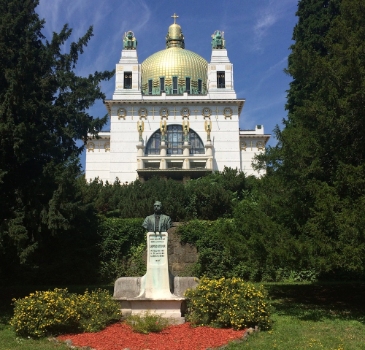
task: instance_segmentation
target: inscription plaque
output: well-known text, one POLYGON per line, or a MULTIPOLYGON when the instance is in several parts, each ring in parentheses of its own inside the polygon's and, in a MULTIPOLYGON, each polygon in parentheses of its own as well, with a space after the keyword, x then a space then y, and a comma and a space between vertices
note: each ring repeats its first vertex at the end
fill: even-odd
POLYGON ((149 238, 149 262, 154 265, 162 265, 164 262, 165 255, 167 250, 166 247, 166 236, 162 234, 157 234, 159 235, 150 235, 149 238))

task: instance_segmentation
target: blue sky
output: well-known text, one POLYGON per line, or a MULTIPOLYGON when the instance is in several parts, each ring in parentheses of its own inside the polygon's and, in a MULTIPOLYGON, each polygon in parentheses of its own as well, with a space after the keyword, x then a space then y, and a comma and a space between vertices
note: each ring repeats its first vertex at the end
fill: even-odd
MULTIPOLYGON (((241 115, 240 129, 253 129, 258 124, 264 124, 265 133, 271 133, 276 124, 281 124, 286 115, 285 107, 286 95, 291 78, 282 71, 287 67, 287 60, 294 26, 298 20, 295 15, 298 0, 228 0, 222 1, 208 0, 41 0, 37 10, 41 18, 47 20, 43 33, 49 38, 54 31, 58 33, 66 22, 73 29, 72 40, 76 40, 85 33, 91 24, 94 28, 94 35, 80 59, 76 70, 79 75, 86 75, 95 71, 112 70, 120 58, 123 34, 129 30, 133 31, 138 41, 137 53, 140 63, 150 55, 165 48, 165 38, 169 25, 173 23, 171 16, 175 13, 179 16, 177 22, 182 28, 185 39, 186 49, 194 51, 210 62, 211 50, 211 34, 217 29, 225 32, 226 46, 230 60, 234 65, 234 86, 238 97, 247 99, 241 115)), ((111 81, 103 83, 102 87, 107 99, 111 99, 114 89, 114 77, 111 81)), ((107 111, 100 100, 90 111, 95 116, 103 116, 107 111)), ((268 144, 274 145, 276 141, 273 135, 268 144)), ((83 165, 85 160, 83 155, 80 160, 83 165)))

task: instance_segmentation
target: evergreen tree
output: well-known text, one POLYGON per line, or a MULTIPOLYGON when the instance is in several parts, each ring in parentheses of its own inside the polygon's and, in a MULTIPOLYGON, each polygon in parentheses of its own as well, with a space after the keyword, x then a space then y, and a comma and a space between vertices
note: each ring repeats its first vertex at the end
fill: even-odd
POLYGON ((79 146, 75 141, 87 138, 88 133, 97 134, 105 123, 107 116, 95 119, 86 112, 96 99, 105 98, 99 87, 100 81, 112 78, 113 72, 96 72, 86 77, 77 76, 74 71, 78 58, 92 36, 92 27, 76 42, 71 43, 69 51, 62 54, 65 42, 70 38, 71 31, 66 24, 59 34, 54 33, 51 42, 47 41, 41 32, 44 24, 35 11, 39 0, 0 0, 0 194, 0 250, 6 251, 7 259, 14 252, 24 264, 34 251, 52 236, 75 228, 76 218, 87 210, 81 206, 83 200, 75 198, 76 187, 75 180, 81 173, 78 157, 85 146, 79 146))
POLYGON ((281 179, 286 212, 290 218, 287 223, 292 234, 310 241, 312 253, 317 268, 324 272, 337 270, 363 272, 364 268, 365 238, 363 218, 365 213, 364 207, 365 199, 365 145, 362 132, 365 128, 365 33, 364 2, 360 0, 301 0, 298 5, 299 20, 294 30, 292 52, 289 57, 288 73, 293 77, 288 94, 287 110, 288 114, 283 131, 275 130, 280 144, 267 155, 274 156, 275 175, 281 179))

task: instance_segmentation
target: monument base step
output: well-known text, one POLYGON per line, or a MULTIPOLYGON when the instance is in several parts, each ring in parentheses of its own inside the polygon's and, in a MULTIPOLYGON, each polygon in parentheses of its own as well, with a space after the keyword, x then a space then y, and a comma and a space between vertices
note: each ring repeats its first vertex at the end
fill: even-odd
POLYGON ((176 297, 175 298, 163 299, 139 298, 114 298, 118 303, 119 301, 121 307, 122 317, 127 317, 130 315, 143 315, 147 313, 158 315, 164 318, 168 318, 169 324, 183 324, 185 321, 186 304, 185 299, 186 298, 176 297))

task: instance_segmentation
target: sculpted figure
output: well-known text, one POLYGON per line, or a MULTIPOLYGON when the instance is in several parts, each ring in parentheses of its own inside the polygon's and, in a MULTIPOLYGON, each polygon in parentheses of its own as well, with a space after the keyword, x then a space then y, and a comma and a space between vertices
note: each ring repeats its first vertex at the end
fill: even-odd
POLYGON ((212 127, 212 123, 210 119, 209 120, 205 120, 205 130, 207 133, 207 141, 211 141, 210 135, 211 133, 212 127))
POLYGON ((143 138, 142 136, 144 129, 144 122, 145 121, 141 120, 137 122, 137 128, 139 135, 139 141, 143 142, 143 138))
POLYGON ((134 33, 131 31, 129 31, 125 33, 123 40, 123 47, 124 49, 135 50, 137 47, 137 41, 135 37, 134 38, 134 33))
POLYGON ((217 30, 217 32, 216 30, 212 36, 212 40, 213 39, 211 43, 213 49, 224 49, 225 47, 224 32, 217 30))
POLYGON ((189 142, 189 121, 187 120, 183 120, 182 126, 183 128, 184 138, 184 142, 189 142))
POLYGON ((160 201, 156 201, 154 204, 154 214, 151 215, 146 217, 142 225, 148 232, 166 232, 171 226, 171 219, 169 216, 162 214, 162 205, 160 201))

